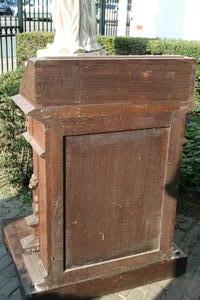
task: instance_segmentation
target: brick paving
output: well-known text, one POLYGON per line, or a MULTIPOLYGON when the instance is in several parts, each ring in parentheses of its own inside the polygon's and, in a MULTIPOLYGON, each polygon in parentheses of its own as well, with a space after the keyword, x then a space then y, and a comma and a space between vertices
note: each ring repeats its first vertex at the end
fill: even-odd
MULTIPOLYGON (((176 279, 171 280, 166 280, 134 289, 123 291, 119 293, 105 296, 100 298, 102 300, 200 300, 200 220, 196 220, 191 218, 179 215, 177 218, 177 223, 175 235, 175 240, 177 244, 184 252, 188 254, 188 265, 186 274, 176 279)), ((0 235, 0 300, 21 300, 19 288, 19 284, 12 261, 5 249, 0 235)), ((16 199, 0 199, 0 222, 2 218, 8 218, 21 215, 26 215, 30 210, 30 205, 22 203, 16 199)))

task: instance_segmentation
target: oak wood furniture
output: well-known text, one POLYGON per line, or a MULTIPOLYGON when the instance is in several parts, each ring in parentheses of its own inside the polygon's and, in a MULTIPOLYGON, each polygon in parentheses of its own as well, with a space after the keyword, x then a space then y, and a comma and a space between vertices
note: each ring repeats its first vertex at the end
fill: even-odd
POLYGON ((194 59, 176 56, 152 57, 117 56, 113 57, 34 59, 29 60, 20 88, 20 94, 12 98, 28 117, 27 132, 23 135, 33 147, 34 155, 34 174, 29 185, 33 190, 33 215, 26 218, 7 220, 3 223, 4 240, 15 262, 25 295, 31 299, 56 299, 65 295, 78 297, 93 297, 120 290, 179 275, 185 272, 186 256, 173 245, 173 239, 176 210, 177 184, 178 171, 184 137, 184 128, 185 116, 192 103, 196 63, 194 59))

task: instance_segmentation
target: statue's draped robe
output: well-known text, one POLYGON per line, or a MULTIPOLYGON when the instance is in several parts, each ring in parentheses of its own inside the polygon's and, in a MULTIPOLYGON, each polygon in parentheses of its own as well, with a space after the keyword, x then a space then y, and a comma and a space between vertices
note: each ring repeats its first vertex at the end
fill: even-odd
MULTIPOLYGON (((52 45, 49 45, 46 54, 52 55, 58 55, 77 54, 75 53, 94 51, 100 50, 100 46, 96 40, 96 13, 95 0, 52 0, 52 16, 55 29, 56 30, 54 42, 52 45)), ((41 54, 45 54, 43 51, 42 49, 41 54)), ((40 50, 38 55, 40 57, 40 50)))

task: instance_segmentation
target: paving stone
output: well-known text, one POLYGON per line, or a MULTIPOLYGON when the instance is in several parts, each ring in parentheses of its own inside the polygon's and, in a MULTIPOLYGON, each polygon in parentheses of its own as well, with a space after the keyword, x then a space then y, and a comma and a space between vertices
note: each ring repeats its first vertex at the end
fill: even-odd
POLYGON ((127 300, 145 300, 145 296, 146 292, 145 294, 142 290, 143 289, 137 288, 135 289, 131 292, 127 298, 127 300))
POLYGON ((0 259, 7 254, 7 252, 4 246, 2 245, 1 244, 0 251, 0 259))
POLYGON ((181 230, 185 232, 186 232, 190 231, 192 227, 193 227, 196 222, 197 221, 191 218, 187 217, 186 217, 182 215, 178 215, 176 219, 176 229, 181 230))
POLYGON ((185 278, 185 275, 174 280, 173 284, 171 284, 169 288, 166 292, 165 296, 162 298, 165 300, 182 300, 183 297, 186 291, 187 290, 190 283, 190 281, 185 278))
POLYGON ((1 290, 1 294, 7 297, 11 295, 13 292, 19 288, 19 282, 17 278, 14 278, 10 280, 1 290))
POLYGON ((199 241, 200 239, 200 222, 197 222, 192 228, 186 235, 184 239, 181 241, 180 246, 183 251, 187 254, 189 254, 199 241))
POLYGON ((6 276, 3 276, 1 273, 0 278, 0 289, 4 287, 10 280, 11 279, 6 276))
POLYGON ((151 287, 154 283, 152 284, 148 284, 137 288, 137 289, 142 291, 144 294, 145 295, 150 291, 151 287))
POLYGON ((21 293, 20 294, 20 289, 18 288, 11 296, 9 299, 12 300, 22 300, 21 293))
POLYGON ((120 294, 109 294, 111 295, 104 296, 99 299, 101 300, 122 300, 122 298, 118 295, 120 294))
POLYGON ((153 284, 149 289, 149 290, 146 294, 144 299, 146 300, 153 299, 159 300, 163 298, 163 296, 165 293, 165 292, 162 288, 155 284, 153 284))
MULTIPOLYGON (((200 266, 198 266, 200 262, 200 222, 183 216, 178 216, 178 223, 176 227, 176 241, 181 248, 189 254, 187 272, 184 276, 176 279, 169 279, 134 289, 120 292, 120 293, 109 295, 97 298, 103 300, 200 300, 200 266)), ((0 236, 0 300, 21 300, 21 297, 19 287, 19 283, 15 275, 14 266, 10 257, 7 255, 0 236)), ((0 198, 0 219, 4 218, 8 216, 27 214, 30 210, 31 205, 22 204, 17 200, 13 200, 4 201, 0 198)))
POLYGON ((6 276, 13 277, 17 276, 16 275, 16 271, 15 268, 14 263, 11 263, 9 266, 2 270, 2 274, 6 276))
POLYGON ((200 245, 198 242, 193 248, 191 252, 188 257, 187 266, 187 273, 190 269, 195 268, 199 265, 200 261, 200 245))
MULTIPOLYGON (((194 246, 191 250, 189 254, 191 257, 195 257, 194 256, 198 258, 200 263, 200 240, 197 240, 194 246)), ((199 226, 199 230, 200 232, 200 228, 199 226)))
POLYGON ((0 271, 1 271, 7 267, 12 263, 12 260, 10 256, 8 255, 3 256, 0 260, 0 271))
POLYGON ((174 239, 176 244, 179 245, 180 243, 183 239, 185 235, 185 232, 181 230, 176 230, 175 236, 174 239))
POLYGON ((122 291, 119 293, 120 297, 122 297, 124 299, 125 299, 129 296, 128 295, 134 290, 133 289, 122 291))
POLYGON ((157 282, 156 281, 156 285, 157 285, 163 289, 163 290, 167 290, 173 282, 174 279, 172 278, 173 279, 168 279, 157 282))
POLYGON ((196 299, 200 300, 200 266, 196 268, 193 274, 193 277, 191 278, 190 283, 187 290, 186 290, 183 298, 184 300, 191 299, 191 300, 196 299))
MULTIPOLYGON (((8 300, 8 298, 3 295, 0 294, 0 300, 8 300)), ((14 299, 13 298, 13 300, 14 300, 14 299)))

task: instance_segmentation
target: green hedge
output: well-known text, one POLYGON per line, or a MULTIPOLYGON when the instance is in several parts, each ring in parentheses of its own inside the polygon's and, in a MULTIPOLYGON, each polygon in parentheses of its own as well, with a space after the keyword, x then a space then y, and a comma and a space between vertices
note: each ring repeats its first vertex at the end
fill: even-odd
POLYGON ((52 43, 54 35, 53 33, 45 32, 31 32, 29 33, 22 33, 17 35, 17 54, 18 66, 24 65, 24 62, 29 58, 36 56, 37 49, 41 49, 45 48, 48 43, 52 43))
MULTIPOLYGON (((189 56, 191 57, 200 58, 200 41, 186 41, 182 40, 158 39, 137 38, 115 37, 107 37, 101 36, 97 38, 99 42, 106 49, 109 55, 171 55, 169 54, 189 56)), ((29 33, 24 33, 18 34, 17 39, 17 52, 18 60, 19 64, 21 64, 30 57, 35 56, 38 49, 45 48, 45 46, 53 41, 53 33, 41 32, 33 32, 29 33)))
POLYGON ((150 54, 159 55, 170 55, 174 54, 175 55, 179 55, 191 57, 200 58, 200 41, 191 41, 181 40, 159 39, 155 39, 153 40, 149 40, 147 49, 152 53, 150 54))
POLYGON ((107 50, 108 54, 113 55, 144 55, 151 54, 151 52, 148 47, 149 41, 149 39, 145 38, 134 38, 114 37, 101 37, 101 35, 98 39, 99 43, 107 50))
POLYGON ((192 116, 190 117, 191 119, 189 123, 188 121, 186 133, 185 135, 187 142, 185 146, 183 155, 181 163, 181 185, 190 191, 192 191, 200 193, 200 118, 199 118, 192 116))
MULTIPOLYGON (((200 55, 200 41, 195 41, 171 40, 149 39, 142 38, 102 37, 98 38, 100 44, 107 50, 108 55, 157 55, 167 55, 171 54, 189 56, 194 57, 199 59, 200 55)), ((22 153, 26 147, 19 136, 23 129, 23 118, 19 111, 15 112, 14 107, 7 96, 17 92, 17 90, 21 73, 17 71, 1 78, 1 82, 3 82, 5 92, 3 98, 1 96, 1 101, 4 106, 0 109, 7 111, 7 115, 3 113, 5 124, 3 131, 6 138, 6 126, 10 127, 12 139, 8 136, 9 142, 5 147, 5 149, 9 155, 11 150, 14 154, 18 150, 18 154, 11 155, 11 159, 8 168, 12 169, 12 165, 16 160, 15 155, 17 155, 17 162, 23 161, 25 160, 20 157, 20 153, 22 153), (12 126, 9 122, 13 115, 14 112, 16 122, 18 122, 14 129, 11 130, 12 126), (8 102, 8 107, 4 104, 8 102), (19 123, 17 120, 19 117, 19 123)), ((199 115, 199 106, 193 114, 198 116, 192 119, 187 128, 186 135, 188 142, 185 148, 181 165, 181 185, 193 191, 199 190, 200 174, 199 148, 200 146, 199 129, 200 127, 198 113, 199 115)), ((24 66, 24 62, 29 58, 35 56, 38 49, 45 48, 47 44, 53 41, 53 33, 31 32, 33 33, 22 33, 17 36, 17 49, 18 63, 19 67, 24 66)), ((198 72, 196 84, 196 98, 200 103, 200 67, 198 67, 198 72)), ((24 170, 25 164, 17 163, 16 171, 18 175, 24 170)), ((24 180, 24 174, 22 177, 18 176, 19 179, 18 183, 24 180)))
MULTIPOLYGON (((99 43, 106 49, 109 55, 142 55, 151 54, 148 48, 148 39, 142 38, 124 38, 116 37, 116 38, 100 36, 98 39, 99 43)), ((29 33, 24 33, 18 34, 17 39, 17 49, 18 65, 22 65, 28 58, 36 56, 37 50, 45 48, 48 43, 52 43, 54 37, 54 33, 44 32, 33 32, 29 33)))
POLYGON ((7 188, 9 184, 16 189, 16 186, 19 190, 28 184, 29 178, 31 170, 31 148, 27 144, 21 134, 25 131, 25 116, 16 106, 11 100, 10 96, 14 95, 18 93, 19 85, 24 69, 22 67, 17 70, 0 76, 0 141, 1 139, 0 163, 1 177, 4 177, 3 183, 0 181, 0 187, 4 182, 3 188, 7 188))

